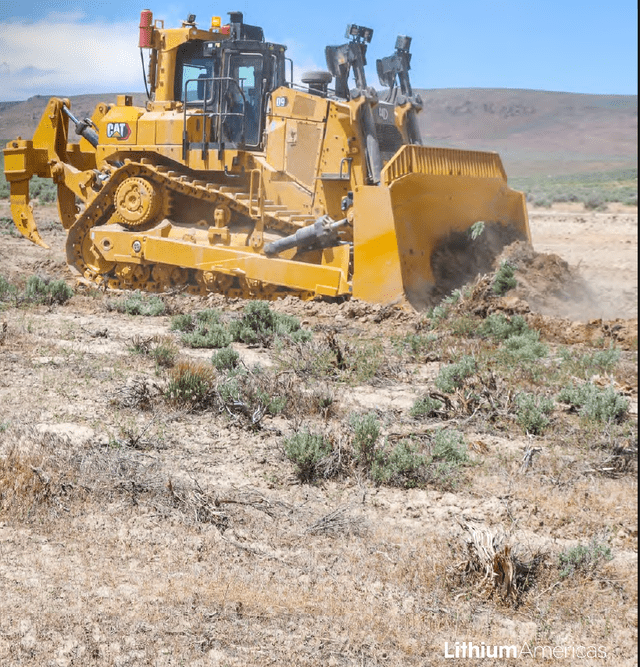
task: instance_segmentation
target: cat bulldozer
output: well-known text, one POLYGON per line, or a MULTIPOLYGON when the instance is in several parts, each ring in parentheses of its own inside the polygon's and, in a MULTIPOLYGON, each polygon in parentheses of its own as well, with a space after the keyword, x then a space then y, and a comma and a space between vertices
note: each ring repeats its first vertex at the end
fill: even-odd
POLYGON ((409 83, 411 37, 399 36, 392 54, 376 61, 382 93, 366 84, 366 54, 373 30, 350 24, 342 44, 325 47, 327 70, 307 72, 294 84, 293 65, 282 45, 265 41, 262 28, 244 23, 242 12, 230 12, 227 24, 213 16, 210 27, 200 28, 192 14, 177 28, 168 29, 146 9, 141 13, 139 41, 147 99, 143 107, 134 105, 132 95, 118 95, 115 104, 99 103, 90 118, 76 119, 68 99, 51 98, 31 140, 16 138, 3 150, 13 219, 23 236, 47 248, 38 231, 29 199, 29 181, 35 175, 55 181, 59 218, 67 234, 66 254, 69 267, 81 280, 108 288, 162 292, 219 293, 231 297, 269 299, 292 295, 302 298, 356 299, 423 309, 490 266, 504 244, 530 238, 524 195, 510 189, 498 154, 425 146, 416 120, 423 103, 409 83))

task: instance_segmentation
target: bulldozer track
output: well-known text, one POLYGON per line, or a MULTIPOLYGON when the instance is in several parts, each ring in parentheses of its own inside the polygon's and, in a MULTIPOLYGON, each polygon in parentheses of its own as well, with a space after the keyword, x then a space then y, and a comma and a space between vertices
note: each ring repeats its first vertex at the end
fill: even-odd
MULTIPOLYGON (((232 279, 227 275, 221 275, 214 280, 204 280, 201 271, 168 265, 141 264, 135 265, 105 261, 90 240, 90 230, 114 220, 122 224, 122 220, 116 213, 115 197, 117 189, 128 179, 146 179, 170 201, 179 195, 209 204, 213 207, 224 206, 234 215, 253 220, 255 225, 287 235, 312 222, 313 218, 288 209, 271 201, 252 198, 248 189, 234 185, 223 185, 196 179, 185 171, 156 164, 146 158, 138 162, 128 161, 122 166, 116 169, 70 228, 67 243, 67 259, 70 267, 78 273, 82 280, 115 289, 137 289, 154 292, 181 287, 190 293, 205 294, 211 291, 218 291, 232 297, 256 297, 271 298, 284 294, 294 294, 304 298, 308 296, 298 291, 264 284, 248 283, 240 278, 232 279)), ((139 231, 132 224, 131 231, 139 231)))

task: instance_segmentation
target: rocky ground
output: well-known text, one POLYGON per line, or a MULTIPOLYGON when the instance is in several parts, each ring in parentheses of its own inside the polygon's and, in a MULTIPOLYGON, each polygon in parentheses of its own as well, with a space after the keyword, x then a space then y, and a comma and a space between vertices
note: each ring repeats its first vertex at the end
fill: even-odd
MULTIPOLYGON (((175 296, 164 299, 165 314, 153 317, 117 312, 118 296, 81 288, 63 305, 4 303, 0 315, 0 659, 1 665, 437 665, 463 659, 463 643, 472 642, 485 657, 514 645, 522 657, 480 658, 476 663, 510 665, 559 659, 566 664, 632 666, 637 657, 637 209, 618 208, 601 214, 567 206, 530 212, 534 249, 513 245, 505 255, 516 267, 517 287, 497 297, 487 276, 430 316, 360 303, 333 304, 285 300, 272 305, 275 312, 295 316, 312 337, 307 342, 277 341, 269 346, 233 343, 250 378, 248 387, 282 400, 280 409, 267 409, 263 400, 244 410, 221 398, 223 371, 212 371, 212 391, 200 405, 172 402, 167 389, 180 363, 210 365, 213 350, 188 347, 171 325, 174 316, 216 307, 225 323, 243 315, 243 301, 175 296), (487 318, 499 316, 537 331, 544 349, 533 359, 508 355, 505 343, 481 333, 487 318), (615 419, 592 419, 558 397, 566 384, 599 386, 626 405, 615 419), (305 479, 286 446, 299 432, 320 435, 331 450, 305 479), (370 447, 398 474, 378 477, 360 437, 366 419, 379 430, 370 447), (524 418, 520 397, 526 393, 552 402, 539 430, 524 418), (471 375, 449 391, 442 383, 443 370, 469 357, 477 362, 471 375), (423 462, 409 475, 396 456, 402 442, 423 462), (162 345, 176 353, 174 365, 160 365, 152 353, 162 345), (434 410, 417 411, 417 400, 439 401, 434 410), (444 431, 460 439, 443 449, 439 439, 444 431)), ((33 273, 66 278, 63 232, 53 222, 54 210, 43 206, 36 214, 51 251, 39 248, 1 228, 0 274, 16 285, 33 273)))

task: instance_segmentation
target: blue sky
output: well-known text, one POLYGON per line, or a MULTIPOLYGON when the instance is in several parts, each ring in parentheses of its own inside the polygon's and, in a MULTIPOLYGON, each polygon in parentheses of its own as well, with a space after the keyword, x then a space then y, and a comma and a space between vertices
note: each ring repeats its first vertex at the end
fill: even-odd
POLYGON ((392 53, 398 33, 413 37, 411 81, 415 88, 515 88, 603 94, 637 94, 637 3, 633 0, 555 0, 455 0, 433 3, 404 0, 299 1, 238 0, 227 6, 194 0, 159 1, 103 0, 44 0, 40 2, 0 0, 0 101, 21 100, 37 94, 65 96, 93 92, 141 92, 143 88, 137 36, 140 10, 148 8, 169 27, 178 27, 187 14, 194 12, 201 27, 209 27, 211 15, 220 15, 225 23, 230 9, 244 12, 245 22, 263 26, 267 40, 287 45, 297 73, 310 69, 325 69, 324 46, 343 43, 346 24, 357 23, 374 29, 373 40, 368 49, 368 84, 378 86, 374 60, 392 53))

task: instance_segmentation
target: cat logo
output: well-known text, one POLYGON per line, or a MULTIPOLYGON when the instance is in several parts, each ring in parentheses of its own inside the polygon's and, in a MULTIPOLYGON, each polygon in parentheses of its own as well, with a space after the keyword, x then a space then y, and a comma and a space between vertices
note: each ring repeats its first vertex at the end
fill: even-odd
POLYGON ((106 129, 107 137, 113 139, 124 140, 128 138, 131 134, 131 130, 128 123, 122 122, 118 122, 116 123, 107 123, 106 129))

